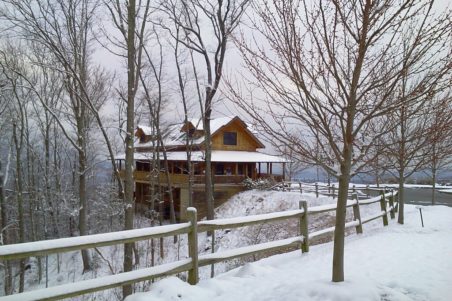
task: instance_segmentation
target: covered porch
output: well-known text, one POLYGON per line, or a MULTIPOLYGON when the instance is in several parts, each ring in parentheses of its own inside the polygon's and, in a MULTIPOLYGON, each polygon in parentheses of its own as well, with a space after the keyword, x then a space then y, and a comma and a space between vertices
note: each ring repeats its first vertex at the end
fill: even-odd
MULTIPOLYGON (((226 151, 214 150, 212 153, 212 174, 214 178, 214 183, 219 184, 240 184, 247 178, 253 179, 273 177, 278 181, 284 180, 285 176, 285 164, 289 161, 284 158, 258 152, 236 151, 226 151)), ((188 174, 187 155, 186 151, 179 151, 175 152, 167 152, 168 168, 170 179, 173 185, 187 184, 189 180, 188 174)), ((152 157, 152 153, 141 153, 135 153, 135 182, 149 183, 150 179, 150 169, 152 157)), ((202 151, 195 151, 191 153, 191 160, 193 171, 193 180, 195 184, 201 184, 205 183, 205 153, 202 151)), ((166 164, 163 160, 163 156, 160 154, 160 173, 158 177, 161 182, 166 182, 166 177, 164 172, 166 164)), ((120 170, 125 165, 121 161, 125 158, 118 156, 120 170)))

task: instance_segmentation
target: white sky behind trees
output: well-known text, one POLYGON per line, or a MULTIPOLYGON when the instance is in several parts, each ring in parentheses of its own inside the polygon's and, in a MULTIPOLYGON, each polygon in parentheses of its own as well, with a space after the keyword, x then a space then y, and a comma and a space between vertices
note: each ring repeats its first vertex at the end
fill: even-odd
MULTIPOLYGON (((157 29, 162 33, 162 40, 166 45, 168 51, 165 58, 165 75, 166 79, 165 88, 165 93, 170 100, 168 105, 168 109, 171 113, 167 118, 172 122, 178 122, 183 118, 181 101, 178 92, 176 69, 174 63, 173 51, 169 46, 168 42, 172 42, 171 37, 161 29, 157 29), (177 114, 173 114, 176 109, 177 114)), ((98 44, 92 58, 94 62, 99 64, 111 72, 115 73, 117 86, 121 81, 125 87, 126 74, 125 59, 117 56, 98 44)), ((241 56, 232 39, 230 39, 224 67, 223 80, 227 79, 233 82, 238 79, 237 74, 246 74, 247 70, 244 68, 241 56)), ((224 93, 218 93, 215 100, 214 113, 214 117, 235 115, 240 111, 225 97, 224 93)), ((242 25, 233 34, 237 36, 242 33, 248 38, 253 38, 253 33, 249 28, 249 18, 254 16, 249 6, 248 12, 243 16, 242 25)), ((113 36, 118 35, 117 31, 111 24, 110 17, 106 11, 99 20, 104 31, 113 36)), ((452 6, 452 0, 437 0, 434 5, 434 10, 439 13, 452 6)), ((98 30, 96 34, 103 45, 108 43, 107 39, 101 37, 104 33, 98 30)), ((202 61, 199 61, 198 72, 203 74, 202 61)), ((105 112, 115 112, 111 105, 105 108, 105 112)), ((197 103, 194 103, 195 112, 199 112, 197 103)), ((246 119, 246 115, 240 114, 242 118, 246 119)), ((194 90, 188 94, 194 95, 194 90)), ((156 15, 152 21, 158 19, 156 15)), ((226 88, 222 84, 222 91, 226 88)), ((155 44, 151 41, 150 45, 155 44)))

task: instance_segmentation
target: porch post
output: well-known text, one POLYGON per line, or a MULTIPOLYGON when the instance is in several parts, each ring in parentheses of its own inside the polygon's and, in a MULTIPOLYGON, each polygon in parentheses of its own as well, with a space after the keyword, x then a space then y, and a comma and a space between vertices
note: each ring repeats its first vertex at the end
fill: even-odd
POLYGON ((258 166, 259 177, 261 177, 261 164, 259 161, 258 166))
MULTIPOLYGON (((284 161, 283 166, 283 182, 285 179, 285 165, 286 165, 284 161)), ((291 180, 290 178, 289 180, 291 180)))

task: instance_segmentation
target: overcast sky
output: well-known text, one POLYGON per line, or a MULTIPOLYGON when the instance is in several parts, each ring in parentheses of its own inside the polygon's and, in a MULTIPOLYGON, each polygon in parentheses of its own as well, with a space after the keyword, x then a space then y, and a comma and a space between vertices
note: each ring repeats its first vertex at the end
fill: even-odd
MULTIPOLYGON (((182 119, 182 106, 175 92, 177 88, 176 75, 174 60, 171 53, 168 53, 168 57, 164 59, 167 66, 166 80, 167 78, 166 88, 168 95, 171 95, 172 103, 167 110, 172 113, 167 117, 176 121, 182 119)), ((117 56, 111 53, 102 47, 98 47, 93 56, 94 61, 100 64, 112 72, 116 72, 116 77, 122 81, 124 86, 126 81, 126 68, 124 59, 117 56)), ((240 54, 231 40, 226 57, 224 72, 225 76, 232 78, 237 74, 244 74, 246 71, 243 66, 240 54)), ((221 93, 217 93, 216 98, 217 102, 214 108, 213 116, 227 116, 236 114, 237 110, 221 93)), ((439 12, 444 11, 446 7, 452 7, 452 0, 437 0, 434 5, 434 11, 439 12)), ((108 16, 105 16, 103 23, 107 29, 112 34, 117 34, 117 32, 109 23, 108 16)), ((245 25, 239 28, 249 34, 251 34, 245 25)), ((202 70, 203 62, 199 61, 199 70, 202 70)), ((108 107, 107 111, 113 110, 108 107)))

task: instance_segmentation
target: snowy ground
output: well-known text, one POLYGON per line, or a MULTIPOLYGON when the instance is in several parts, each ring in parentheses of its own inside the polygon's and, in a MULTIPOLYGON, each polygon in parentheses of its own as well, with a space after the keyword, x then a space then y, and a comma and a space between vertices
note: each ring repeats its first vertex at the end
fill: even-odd
MULTIPOLYGON (((336 202, 331 198, 323 196, 316 198, 315 194, 309 193, 270 191, 249 190, 233 196, 229 201, 216 209, 215 216, 218 219, 298 209, 300 200, 306 200, 310 207, 336 202)), ((84 280, 120 273, 122 269, 123 256, 121 244, 115 246, 98 248, 97 251, 90 250, 93 258, 94 270, 82 274, 82 266, 80 252, 68 252, 60 254, 60 270, 57 269, 57 256, 49 256, 49 287, 84 280)), ((278 239, 297 236, 299 229, 297 220, 270 224, 262 226, 253 226, 221 231, 215 231, 215 252, 227 249, 231 249, 278 239)), ((182 234, 175 244, 172 237, 163 239, 163 249, 160 248, 160 240, 154 240, 155 246, 155 265, 176 261, 188 257, 187 236, 182 234)), ((38 281, 37 258, 32 258, 28 261, 31 267, 26 273, 25 292, 45 287, 45 272, 42 280, 38 281)), ((77 300, 121 300, 121 287, 82 296, 77 300)), ((243 264, 261 258, 252 256, 248 258, 238 259, 220 263, 214 266, 216 276, 243 264)), ((145 268, 151 266, 151 245, 149 240, 138 243, 138 249, 140 256, 140 268, 145 268)), ((334 213, 326 213, 310 220, 310 231, 329 226, 334 217, 334 213)), ((212 253, 212 245, 211 240, 207 238, 205 233, 200 233, 199 238, 199 254, 212 253)), ((200 268, 200 279, 210 279, 211 266, 200 268)), ((136 217, 136 228, 149 227, 149 221, 145 218, 136 217)), ((136 283, 136 291, 146 291, 149 287, 149 282, 136 283)), ((0 283, 0 296, 3 291, 3 283, 0 283)), ((185 278, 185 273, 181 273, 180 277, 185 278)), ((18 284, 18 276, 14 281, 18 284)), ((1 278, 3 269, 0 269, 1 278)), ((372 212, 377 212, 377 207, 372 212)))
POLYGON ((278 255, 252 263, 207 280, 203 280, 194 287, 175 277, 164 279, 151 286, 150 292, 132 295, 126 301, 197 300, 238 300, 242 301, 263 300, 346 301, 378 301, 403 301, 452 300, 452 286, 450 282, 452 276, 452 208, 442 206, 422 207, 425 227, 421 227, 418 208, 406 204, 406 225, 399 225, 394 220, 390 220, 390 226, 382 228, 381 223, 364 224, 364 235, 353 235, 346 238, 345 256, 345 271, 346 281, 342 283, 331 283, 332 243, 328 243, 311 247, 310 252, 302 255, 299 251, 278 255))
MULTIPOLYGON (((406 188, 432 188, 432 185, 416 184, 404 184, 405 189, 406 188)), ((374 184, 367 185, 369 184, 350 183, 349 186, 351 189, 354 185, 355 188, 365 188, 368 186, 372 188, 378 187, 374 184)), ((398 188, 398 184, 390 183, 383 183, 378 186, 381 188, 398 188)), ((436 184, 436 189, 448 189, 452 190, 452 186, 448 185, 446 185, 436 184)), ((318 182, 319 185, 324 185, 324 186, 328 185, 328 183, 322 182, 318 182)), ((338 186, 338 182, 331 182, 332 185, 333 183, 337 189, 338 186)))

